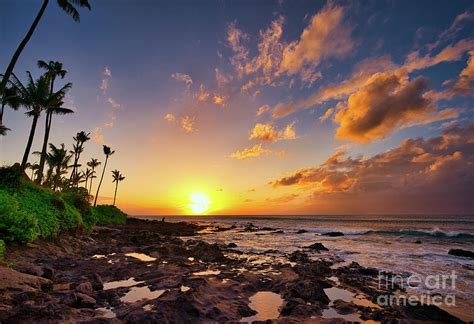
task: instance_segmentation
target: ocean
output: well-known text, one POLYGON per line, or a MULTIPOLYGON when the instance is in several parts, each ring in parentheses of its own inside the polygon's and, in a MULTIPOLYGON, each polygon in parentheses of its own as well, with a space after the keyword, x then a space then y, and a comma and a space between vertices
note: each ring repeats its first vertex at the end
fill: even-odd
MULTIPOLYGON (((461 249, 474 251, 474 216, 457 215, 375 216, 358 216, 167 216, 165 221, 185 221, 211 223, 216 226, 237 225, 236 229, 227 231, 204 233, 201 238, 209 242, 226 243, 234 242, 242 252, 259 253, 270 250, 275 250, 282 254, 288 254, 312 243, 320 242, 330 250, 312 256, 339 261, 335 266, 341 266, 354 261, 366 267, 371 267, 402 275, 406 278, 413 274, 425 279, 430 276, 434 278, 455 273, 456 277, 454 285, 431 287, 424 285, 407 290, 410 294, 427 295, 454 295, 455 305, 443 305, 442 308, 465 321, 474 321, 474 260, 447 254, 450 249, 461 249), (276 233, 242 232, 242 227, 249 223, 261 227, 270 227, 284 233, 276 233), (344 236, 335 237, 323 236, 323 232, 344 232, 344 236), (307 232, 298 234, 299 229, 307 232)), ((150 215, 142 218, 152 218, 150 215)))

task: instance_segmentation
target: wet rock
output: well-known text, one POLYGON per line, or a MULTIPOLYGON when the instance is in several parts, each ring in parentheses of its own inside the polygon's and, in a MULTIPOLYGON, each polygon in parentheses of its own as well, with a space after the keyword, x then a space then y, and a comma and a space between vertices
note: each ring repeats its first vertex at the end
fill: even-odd
POLYGON ((94 273, 91 279, 91 283, 94 290, 102 290, 103 288, 103 281, 101 277, 98 273, 94 273))
POLYGON ((465 257, 470 258, 474 258, 474 252, 461 249, 450 249, 448 253, 450 255, 465 257))
POLYGON ((55 269, 49 266, 45 266, 41 268, 43 272, 42 275, 42 277, 50 280, 54 280, 55 279, 55 275, 56 273, 55 269))
POLYGON ((65 295, 61 301, 61 303, 72 307, 79 308, 92 308, 96 305, 96 300, 94 298, 82 293, 76 292, 72 292, 65 295))
POLYGON ((238 245, 232 242, 228 244, 227 247, 228 248, 236 248, 237 246, 238 245))
POLYGON ((51 281, 44 278, 27 274, 21 273, 9 268, 0 267, 0 291, 14 290, 21 291, 31 291, 37 289, 43 289, 51 285, 51 281))
POLYGON ((301 229, 299 230, 295 233, 300 234, 307 233, 307 230, 301 229))
POLYGON ((328 249, 321 243, 315 243, 305 247, 306 248, 311 250, 320 251, 328 251, 328 249))
POLYGON ((418 240, 413 243, 417 244, 422 244, 422 241, 418 240))
POLYGON ((326 276, 332 273, 332 271, 330 267, 332 264, 328 262, 322 260, 319 260, 300 265, 295 266, 295 270, 301 277, 316 278, 326 276))
POLYGON ((343 236, 345 235, 341 232, 328 232, 326 233, 321 234, 324 236, 334 237, 343 236))
POLYGON ((319 282, 307 279, 309 280, 301 280, 294 283, 289 284, 286 288, 283 294, 285 299, 289 299, 300 298, 307 302, 319 302, 322 304, 328 304, 330 300, 323 290, 323 286, 319 284, 319 282))
POLYGON ((223 253, 217 244, 210 244, 200 241, 193 241, 189 243, 189 251, 193 257, 197 258, 204 261, 217 262, 225 261, 226 259, 223 253))
POLYGON ((282 230, 277 230, 270 233, 274 234, 284 234, 284 231, 282 230))

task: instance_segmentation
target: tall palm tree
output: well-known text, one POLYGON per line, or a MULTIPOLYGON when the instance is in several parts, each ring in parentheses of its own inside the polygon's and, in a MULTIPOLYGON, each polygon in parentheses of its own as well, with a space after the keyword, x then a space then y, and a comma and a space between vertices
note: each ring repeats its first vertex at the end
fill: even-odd
MULTIPOLYGON (((22 52, 25 47, 30 39, 43 15, 48 5, 49 0, 43 0, 43 3, 27 33, 19 45, 12 58, 11 59, 0 84, 0 96, 4 93, 5 88, 12 73, 16 63, 22 52)), ((92 10, 88 0, 57 0, 57 3, 60 8, 73 18, 74 21, 79 22, 80 20, 80 16, 79 12, 75 7, 86 8, 92 10)))
POLYGON ((117 191, 119 182, 123 181, 125 178, 120 172, 119 170, 113 170, 112 172, 113 180, 116 184, 115 186, 115 190, 113 204, 115 206, 117 191))
POLYGON ((97 191, 94 202, 94 207, 95 207, 97 203, 97 199, 99 194, 100 189, 103 179, 107 164, 108 160, 108 159, 111 155, 115 153, 115 151, 112 151, 111 148, 105 145, 103 145, 103 151, 106 157, 104 164, 102 173, 100 181, 98 186, 97 191))
POLYGON ((48 106, 48 102, 50 99, 48 86, 49 82, 48 78, 44 75, 40 77, 35 81, 29 71, 27 72, 28 82, 25 87, 20 80, 13 73, 10 82, 15 89, 20 104, 28 109, 26 115, 33 118, 33 119, 27 144, 21 164, 22 170, 25 170, 26 165, 36 130, 37 122, 42 111, 48 106))
POLYGON ((88 163, 87 161, 87 166, 91 167, 92 173, 90 182, 89 187, 89 195, 92 191, 92 182, 95 177, 96 179, 95 172, 95 168, 99 166, 102 163, 97 160, 99 159, 91 158, 91 159, 88 163))
POLYGON ((48 155, 47 161, 52 171, 54 171, 54 175, 52 177, 52 185, 53 185, 52 189, 55 190, 62 185, 62 175, 66 174, 69 162, 73 155, 69 155, 63 143, 59 148, 50 142, 49 146, 51 151, 48 155))
MULTIPOLYGON (((73 110, 61 107, 56 107, 52 106, 46 108, 46 112, 45 129, 42 149, 40 159, 38 176, 36 180, 37 183, 41 183, 43 176, 43 172, 46 159, 47 147, 48 142, 51 128, 52 118, 53 114, 69 114, 74 112, 73 110)), ((56 78, 59 77, 63 79, 67 73, 67 71, 63 69, 62 63, 55 61, 50 61, 47 64, 45 61, 39 60, 37 64, 39 68, 46 70, 45 74, 49 77, 50 83, 50 93, 52 96, 54 89, 54 83, 56 78)))
POLYGON ((84 149, 83 147, 84 143, 91 139, 89 138, 90 133, 86 133, 85 131, 82 131, 77 133, 75 137, 72 138, 77 142, 73 145, 73 151, 70 152, 74 154, 74 159, 72 167, 73 167, 70 178, 72 184, 76 183, 72 180, 77 176, 78 170, 78 168, 82 165, 78 164, 80 156, 84 149))

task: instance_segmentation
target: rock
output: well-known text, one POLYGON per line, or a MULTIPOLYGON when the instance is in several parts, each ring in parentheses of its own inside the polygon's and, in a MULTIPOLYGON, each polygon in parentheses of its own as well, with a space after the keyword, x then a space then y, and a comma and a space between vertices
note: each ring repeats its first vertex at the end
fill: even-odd
POLYGON ((324 236, 334 237, 343 236, 345 235, 341 232, 328 232, 326 233, 321 234, 324 236))
POLYGON ((27 291, 33 291, 39 289, 43 289, 51 285, 51 281, 40 277, 22 273, 9 268, 0 267, 0 291, 10 290, 27 291))
POLYGON ((470 258, 474 258, 474 252, 461 249, 450 249, 448 253, 450 255, 465 257, 470 258))
POLYGON ((82 293, 71 292, 65 296, 64 297, 61 301, 61 303, 72 307, 79 308, 92 308, 96 305, 96 300, 94 298, 82 293))
POLYGON ((417 244, 422 244, 422 241, 418 240, 413 243, 417 244))
POLYGON ((80 293, 87 294, 89 294, 93 292, 93 287, 91 283, 89 282, 83 282, 76 287, 76 291, 80 293))
POLYGON ((282 230, 277 230, 270 233, 274 234, 284 234, 284 231, 282 230))
POLYGON ((103 281, 101 277, 98 273, 94 273, 93 277, 91 279, 91 283, 94 290, 102 290, 103 288, 103 281))
POLYGON ((48 266, 44 266, 45 267, 42 267, 43 274, 42 272, 42 277, 50 280, 54 280, 56 272, 54 268, 48 266))
POLYGON ((287 286, 283 295, 285 299, 300 298, 308 302, 319 302, 323 304, 328 304, 330 300, 325 293, 322 286, 316 281, 311 280, 302 280, 292 283, 287 286))
POLYGON ((296 232, 298 234, 307 233, 307 230, 301 229, 296 232))
POLYGON ((322 251, 328 251, 328 249, 321 243, 315 243, 305 247, 306 248, 311 250, 322 251))
POLYGON ((337 313, 344 315, 356 313, 357 311, 357 307, 352 303, 351 303, 338 299, 333 302, 333 306, 332 307, 337 310, 337 313))
POLYGON ((232 242, 228 244, 227 247, 228 248, 236 248, 237 246, 238 245, 232 242))
POLYGON ((289 257, 289 260, 292 262, 299 262, 303 263, 310 262, 310 260, 307 254, 303 252, 299 251, 294 251, 296 252, 291 253, 289 257))
POLYGON ((53 291, 67 291, 71 289, 71 284, 69 283, 58 283, 53 285, 53 291))
POLYGON ((315 261, 299 265, 298 264, 295 268, 296 272, 302 277, 315 278, 325 276, 331 274, 332 272, 330 266, 332 264, 322 260, 318 260, 316 261, 315 261))

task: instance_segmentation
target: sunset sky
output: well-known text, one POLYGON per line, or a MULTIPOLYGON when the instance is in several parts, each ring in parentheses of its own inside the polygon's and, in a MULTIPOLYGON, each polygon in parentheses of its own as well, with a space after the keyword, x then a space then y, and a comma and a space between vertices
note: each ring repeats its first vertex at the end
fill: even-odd
MULTIPOLYGON (((37 60, 59 60, 69 72, 63 82, 74 83, 64 106, 75 109, 76 114, 54 118, 51 142, 72 148, 72 137, 80 130, 90 131, 93 139, 86 143, 82 163, 94 156, 103 160, 102 144, 111 145, 116 152, 111 158, 100 199, 102 203, 112 203, 113 187, 110 171, 117 168, 127 177, 119 186, 118 205, 130 214, 191 214, 190 196, 200 194, 209 199, 208 214, 241 214, 474 213, 474 198, 474 1, 442 1, 155 1, 91 0, 92 11, 81 10, 81 23, 75 23, 54 4, 50 6, 15 67, 15 73, 24 80, 27 69, 36 77, 42 72, 36 67, 37 60)), ((3 71, 34 18, 42 2, 33 0, 0 0, 0 65, 3 71)), ((21 160, 31 122, 22 112, 7 109, 3 123, 13 130, 0 140, 0 164, 8 165, 21 160)), ((43 129, 39 126, 33 149, 39 151, 43 129)))

